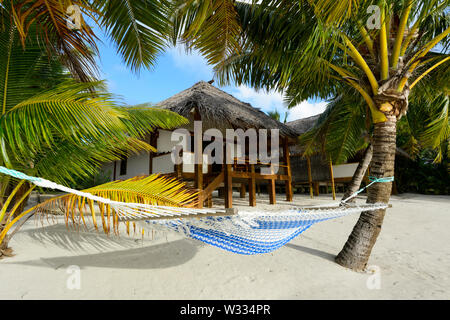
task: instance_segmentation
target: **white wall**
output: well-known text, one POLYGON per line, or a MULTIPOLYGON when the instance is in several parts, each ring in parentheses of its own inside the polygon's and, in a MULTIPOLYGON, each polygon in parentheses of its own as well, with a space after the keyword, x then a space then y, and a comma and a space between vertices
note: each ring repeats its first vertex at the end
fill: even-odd
MULTIPOLYGON (((116 161, 116 177, 113 177, 114 167, 114 162, 105 164, 102 169, 103 172, 110 171, 110 176, 111 180, 123 180, 132 178, 136 176, 145 175, 149 175, 149 163, 150 159, 148 153, 143 153, 130 156, 127 161, 127 171, 126 175, 120 175, 120 161, 116 161)), ((171 154, 167 154, 152 158, 153 164, 152 162, 153 173, 158 173, 165 174, 174 172, 174 164, 171 158, 171 154)), ((159 130, 159 134, 156 147, 159 154, 160 153, 171 152, 173 148, 177 143, 177 141, 173 142, 171 140, 172 131, 163 130, 159 130)), ((183 152, 183 171, 186 172, 191 173, 195 172, 194 165, 194 154, 191 152, 183 152)), ((203 173, 208 173, 208 157, 203 154, 203 173)))
POLYGON ((116 162, 116 180, 123 180, 132 178, 136 176, 144 175, 148 175, 149 171, 149 153, 142 153, 141 154, 135 155, 130 156, 127 161, 127 171, 126 175, 120 175, 120 161, 116 162))
POLYGON ((153 158, 153 173, 159 173, 163 174, 170 173, 174 172, 174 164, 171 158, 171 154, 166 154, 168 155, 164 155, 157 157, 153 158))
POLYGON ((352 178, 358 166, 358 163, 348 163, 350 164, 333 165, 333 170, 334 178, 352 178))
MULTIPOLYGON (((193 173, 195 172, 194 159, 194 153, 190 152, 183 152, 183 172, 193 173)), ((209 160, 207 155, 203 155, 203 165, 202 169, 203 173, 208 173, 208 160, 209 160)))
POLYGON ((171 140, 172 131, 160 130, 159 131, 159 135, 157 141, 157 152, 160 153, 171 152, 173 148, 177 143, 177 141, 173 142, 171 140))

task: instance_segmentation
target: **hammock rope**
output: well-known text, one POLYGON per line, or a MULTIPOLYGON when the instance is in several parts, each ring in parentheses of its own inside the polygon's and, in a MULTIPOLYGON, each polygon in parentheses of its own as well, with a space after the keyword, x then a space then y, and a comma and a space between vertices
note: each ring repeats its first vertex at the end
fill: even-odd
POLYGON ((371 176, 369 176, 369 181, 370 179, 371 183, 364 187, 359 190, 351 195, 347 198, 341 201, 341 204, 345 204, 350 200, 357 196, 366 189, 370 187, 372 185, 376 183, 385 183, 392 182, 394 181, 394 177, 390 177, 378 178, 371 176))
POLYGON ((91 194, 68 188, 42 178, 32 177, 20 172, 0 166, 0 172, 18 179, 29 181, 40 187, 54 189, 81 196, 92 200, 110 205, 117 213, 122 221, 131 221, 135 220, 145 228, 154 230, 173 231, 189 237, 234 253, 249 255, 266 253, 271 252, 281 247, 317 223, 365 211, 387 209, 389 204, 382 203, 348 206, 346 202, 357 195, 370 186, 376 183, 385 183, 393 181, 393 177, 381 178, 371 177, 371 183, 348 198, 341 202, 341 206, 333 207, 292 208, 287 210, 277 211, 241 211, 237 214, 231 215, 224 210, 182 208, 150 205, 135 203, 125 203, 95 196, 91 194))

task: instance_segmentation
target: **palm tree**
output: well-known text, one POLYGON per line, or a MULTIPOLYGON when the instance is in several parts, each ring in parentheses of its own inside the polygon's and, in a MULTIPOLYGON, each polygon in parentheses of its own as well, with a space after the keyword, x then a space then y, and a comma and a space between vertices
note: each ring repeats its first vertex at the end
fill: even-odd
MULTIPOLYGON (((357 152, 362 152, 361 160, 349 185, 342 199, 347 199, 360 189, 361 183, 371 161, 373 152, 373 147, 371 143, 373 128, 368 122, 364 123, 364 103, 362 99, 357 100, 353 97, 340 96, 329 103, 325 111, 318 120, 315 126, 301 137, 300 142, 304 147, 307 155, 312 154, 318 150, 324 150, 331 158, 333 162, 338 164, 346 161, 357 152), (361 108, 354 108, 357 104, 361 108)), ((402 135, 397 137, 397 144, 402 150, 397 149, 397 153, 406 151, 411 158, 415 158, 421 150, 430 149, 436 152, 435 163, 440 163, 448 147, 446 142, 450 139, 450 124, 448 114, 448 95, 442 92, 436 96, 425 101, 412 98, 409 102, 408 113, 400 120, 397 132, 402 135)))
MULTIPOLYGON (((202 22, 211 28, 217 12, 199 11, 206 2, 211 3, 210 8, 220 1, 191 1, 197 10, 191 8, 189 17, 184 19, 181 35, 191 44, 198 47, 211 56, 213 52, 229 53, 215 64, 220 84, 234 82, 268 90, 278 90, 286 93, 291 107, 312 96, 327 99, 345 92, 363 98, 366 106, 365 116, 373 127, 373 154, 371 175, 377 178, 394 177, 394 163, 396 148, 396 129, 398 120, 407 112, 410 98, 434 96, 444 88, 448 88, 450 57, 447 53, 449 42, 448 0, 392 0, 368 1, 364 0, 312 1, 263 0, 250 4, 228 1, 234 4, 234 10, 227 16, 226 23, 215 34, 222 35, 228 24, 240 23, 241 30, 239 39, 225 44, 229 50, 223 50, 223 45, 214 46, 212 29, 204 36, 202 29, 202 22), (372 17, 368 10, 373 4, 381 15, 372 17), (376 23, 365 23, 373 18, 376 23)), ((362 213, 345 246, 335 259, 340 265, 356 270, 364 270, 382 226, 385 210, 377 210, 362 213)), ((377 183, 369 188, 367 202, 372 203, 389 203, 392 183, 377 183)))
MULTIPOLYGON (((281 115, 279 111, 277 110, 272 110, 274 111, 269 111, 268 114, 271 118, 277 121, 281 122, 281 115)), ((284 117, 283 123, 287 123, 287 119, 289 115, 289 112, 285 112, 284 117)))
POLYGON ((97 75, 97 67, 95 63, 95 55, 97 54, 98 32, 104 33, 115 45, 124 62, 134 71, 138 71, 143 68, 150 68, 154 66, 157 56, 166 46, 166 38, 171 29, 169 15, 170 2, 163 0, 132 0, 119 1, 83 0, 0 0, 0 22, 7 20, 13 22, 19 34, 23 47, 26 47, 32 28, 38 27, 37 39, 46 49, 48 54, 59 57, 60 61, 70 70, 73 76, 82 81, 88 81, 97 75), (88 22, 97 26, 96 29, 89 27, 88 22))
MULTIPOLYGON (((61 184, 71 183, 77 178, 86 178, 95 173, 102 163, 117 160, 130 153, 154 151, 153 147, 144 141, 145 135, 155 127, 170 129, 187 123, 187 120, 174 113, 144 105, 132 107, 117 105, 113 96, 105 91, 103 83, 98 81, 77 83, 62 65, 57 57, 48 55, 47 51, 43 51, 36 39, 37 27, 32 25, 28 30, 29 39, 24 49, 22 45, 17 27, 8 20, 3 20, 4 31, 0 33, 0 50, 3 54, 0 58, 0 142, 1 146, 0 165, 19 170, 28 174, 46 178, 61 184)), ((15 218, 24 216, 23 208, 29 195, 35 187, 24 181, 17 181, 6 176, 0 176, 0 232, 5 238, 7 230, 19 221, 15 218)), ((154 179, 147 180, 135 180, 119 186, 111 197, 116 198, 126 198, 128 194, 142 186, 143 201, 162 199, 157 203, 184 203, 177 200, 175 192, 171 201, 168 187, 173 184, 164 184, 165 179, 154 179)), ((8 241, 3 241, 2 246, 5 251, 8 241)))

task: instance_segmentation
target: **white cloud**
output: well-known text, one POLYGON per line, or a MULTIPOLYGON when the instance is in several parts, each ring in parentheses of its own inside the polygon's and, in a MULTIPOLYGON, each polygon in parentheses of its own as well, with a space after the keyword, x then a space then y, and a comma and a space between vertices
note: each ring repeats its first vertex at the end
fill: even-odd
POLYGON ((238 99, 251 104, 255 107, 260 108, 265 111, 270 111, 276 109, 283 109, 283 95, 277 92, 273 91, 269 92, 261 90, 257 91, 250 87, 242 85, 233 90, 232 94, 238 99))
POLYGON ((176 67, 183 70, 190 72, 194 72, 203 77, 207 79, 212 79, 213 75, 213 70, 211 66, 209 66, 206 60, 198 51, 194 50, 191 52, 187 53, 185 49, 181 46, 177 46, 168 50, 168 54, 170 55, 173 60, 176 67))
POLYGON ((303 101, 303 102, 289 110, 290 114, 289 113, 288 121, 293 121, 299 119, 305 118, 319 114, 325 111, 325 110, 327 103, 325 102, 320 102, 312 103, 308 101, 303 101))
POLYGON ((288 110, 285 106, 284 102, 283 94, 273 91, 268 92, 261 90, 257 91, 254 89, 247 86, 239 86, 230 93, 240 100, 250 103, 253 106, 261 109, 266 112, 276 110, 282 113, 282 119, 285 112, 289 111, 288 121, 291 121, 316 115, 321 113, 325 110, 327 103, 325 102, 317 102, 313 103, 308 101, 304 101, 298 105, 288 110))

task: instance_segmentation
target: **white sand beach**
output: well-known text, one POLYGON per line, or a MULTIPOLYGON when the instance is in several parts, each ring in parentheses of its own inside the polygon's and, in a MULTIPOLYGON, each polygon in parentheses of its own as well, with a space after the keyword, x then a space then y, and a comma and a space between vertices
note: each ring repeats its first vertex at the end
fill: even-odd
MULTIPOLYGON (((353 272, 345 269, 333 262, 333 258, 341 250, 357 219, 357 215, 317 224, 282 248, 270 254, 251 256, 238 255, 172 234, 160 235, 158 239, 131 239, 124 236, 119 239, 96 234, 67 232, 64 225, 51 225, 40 229, 31 219, 10 243, 16 256, 0 260, 0 300, 7 299, 450 299, 450 197, 404 194, 391 199, 393 207, 388 211, 382 232, 371 256, 370 265, 379 268, 380 289, 367 287, 367 282, 370 274, 353 272), (67 288, 68 266, 79 266, 81 278, 80 290, 67 288)), ((312 200, 307 195, 295 195, 294 204, 300 206, 330 203, 330 195, 323 195, 312 200)), ((268 207, 267 195, 261 195, 258 199, 258 211, 268 207)), ((247 209, 246 202, 235 196, 235 206, 247 209)), ((291 206, 280 195, 277 207, 291 206)))

